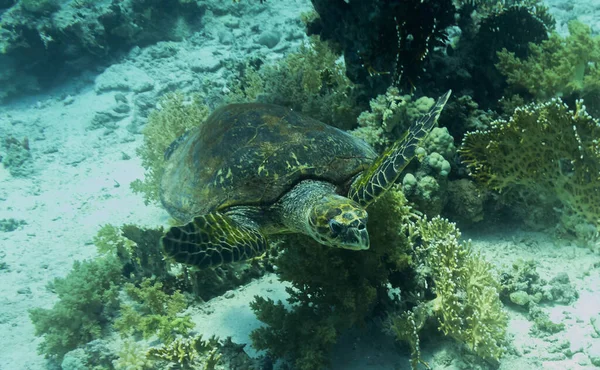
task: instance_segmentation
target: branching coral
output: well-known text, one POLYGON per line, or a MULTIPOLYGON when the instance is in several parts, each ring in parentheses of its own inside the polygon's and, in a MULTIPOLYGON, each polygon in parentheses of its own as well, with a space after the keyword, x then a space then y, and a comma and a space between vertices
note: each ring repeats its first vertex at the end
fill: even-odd
POLYGON ((183 316, 179 314, 187 307, 186 299, 180 292, 176 291, 171 295, 164 292, 162 283, 152 281, 152 279, 145 279, 138 288, 130 283, 125 284, 124 291, 135 301, 133 305, 122 305, 120 316, 113 325, 123 337, 138 333, 142 334, 144 338, 149 338, 155 335, 165 343, 171 343, 179 335, 187 335, 193 326, 190 316, 183 316))
POLYGON ((104 224, 93 239, 93 241, 97 248, 99 253, 103 255, 111 255, 118 256, 122 255, 128 259, 131 255, 133 249, 136 245, 134 242, 124 237, 120 228, 110 224, 104 224))
POLYGON ((152 360, 147 357, 146 352, 146 346, 134 341, 132 338, 129 338, 124 341, 117 352, 118 358, 112 362, 115 370, 145 370, 150 369, 153 363, 152 360))
POLYGON ((552 207, 558 207, 563 225, 567 230, 576 231, 584 224, 592 225, 596 230, 600 229, 600 144, 600 124, 587 113, 582 101, 577 102, 575 111, 569 110, 567 106, 556 99, 543 104, 534 104, 516 109, 509 121, 499 120, 493 122, 490 129, 486 131, 476 131, 466 135, 460 151, 473 176, 490 188, 500 191, 515 190, 522 190, 529 200, 542 203, 552 207))
POLYGON ((578 21, 571 21, 568 26, 570 35, 564 39, 556 33, 552 34, 549 39, 538 44, 529 43, 529 58, 521 59, 505 49, 498 53, 499 61, 497 67, 508 79, 508 83, 516 87, 525 89, 537 99, 544 100, 558 96, 565 96, 577 91, 581 97, 598 92, 600 88, 600 49, 600 37, 592 37, 590 27, 578 21))
POLYGON ((99 338, 103 327, 118 307, 118 293, 120 284, 122 280, 121 272, 122 266, 115 257, 106 257, 92 261, 74 262, 72 271, 64 278, 55 279, 52 286, 60 299, 51 309, 35 308, 30 311, 30 317, 35 327, 35 331, 38 336, 44 335, 44 339, 39 348, 46 357, 54 357, 60 360, 69 351, 94 339, 99 338))
POLYGON ((290 246, 283 251, 277 259, 278 273, 281 279, 291 282, 293 288, 288 289, 290 309, 286 308, 283 303, 258 297, 251 304, 259 319, 269 325, 253 331, 251 335, 255 348, 267 350, 274 358, 290 357, 297 369, 309 370, 323 368, 328 364, 329 352, 341 332, 355 325, 363 323, 378 304, 383 305, 389 300, 386 285, 389 278, 408 292, 413 282, 411 278, 405 274, 410 262, 409 245, 404 231, 412 214, 401 192, 395 189, 389 191, 370 208, 369 230, 371 237, 371 249, 359 252, 329 248, 320 245, 305 237, 295 236, 287 240, 290 246))
POLYGON ((460 234, 455 225, 443 219, 436 217, 429 221, 422 219, 417 221, 417 230, 423 244, 416 249, 417 260, 429 267, 434 284, 436 298, 433 302, 433 312, 439 318, 440 329, 444 334, 449 335, 464 343, 473 351, 484 358, 496 360, 503 354, 508 317, 503 310, 498 294, 500 286, 492 273, 492 266, 480 256, 472 252, 469 246, 459 242, 460 234))
POLYGON ((142 193, 146 203, 159 201, 159 187, 163 171, 165 152, 174 140, 190 129, 201 125, 209 114, 209 109, 201 102, 201 98, 196 95, 187 98, 181 93, 169 93, 163 97, 160 103, 161 108, 150 113, 147 124, 143 131, 144 135, 144 144, 137 151, 142 160, 142 165, 146 170, 145 179, 132 182, 131 187, 134 192, 142 193))
POLYGON ((170 368, 174 367, 184 369, 191 369, 214 370, 221 357, 219 352, 220 344, 218 339, 214 337, 204 340, 201 335, 188 338, 178 338, 168 345, 157 348, 150 348, 147 353, 149 357, 161 360, 168 363, 167 367, 170 368))
POLYGON ((338 62, 339 55, 326 43, 313 36, 307 44, 302 44, 297 52, 288 54, 286 58, 274 64, 265 65, 259 70, 247 66, 241 79, 232 83, 230 95, 226 98, 230 102, 247 102, 258 101, 286 106, 303 113, 308 116, 339 128, 347 129, 355 127, 356 117, 360 111, 360 106, 357 102, 355 85, 348 79, 344 65, 338 62))
POLYGON ((453 224, 439 218, 428 221, 413 214, 402 193, 395 187, 369 208, 370 217, 368 226, 371 237, 371 249, 360 252, 328 248, 313 244, 302 237, 290 240, 294 245, 284 250, 277 259, 278 273, 282 279, 291 282, 289 308, 282 303, 258 297, 251 304, 259 319, 268 325, 254 331, 251 335, 255 348, 267 350, 274 358, 290 357, 296 369, 317 369, 327 365, 328 353, 342 331, 354 325, 361 324, 374 313, 392 309, 402 313, 397 317, 390 317, 390 328, 400 340, 406 341, 411 345, 414 366, 420 363, 419 332, 429 317, 439 318, 441 331, 464 343, 483 358, 496 359, 502 354, 506 322, 497 293, 497 283, 491 272, 491 266, 458 240, 461 235, 453 224), (399 292, 397 296, 390 294, 392 290, 399 292))

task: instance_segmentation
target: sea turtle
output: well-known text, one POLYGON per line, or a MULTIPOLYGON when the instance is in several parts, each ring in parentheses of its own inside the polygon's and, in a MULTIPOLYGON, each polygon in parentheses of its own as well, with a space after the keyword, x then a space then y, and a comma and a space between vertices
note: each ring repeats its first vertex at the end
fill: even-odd
POLYGON ((171 144, 165 154, 166 164, 161 183, 161 201, 170 214, 184 225, 171 227, 161 240, 164 252, 176 261, 202 268, 248 259, 263 253, 267 249, 269 235, 290 232, 307 234, 320 243, 332 247, 356 250, 369 249, 366 208, 394 184, 401 172, 415 155, 415 150, 432 129, 450 95, 449 91, 434 104, 430 111, 412 124, 404 136, 379 156, 368 144, 345 132, 280 106, 256 103, 227 105, 216 110, 204 123, 188 132, 171 144))

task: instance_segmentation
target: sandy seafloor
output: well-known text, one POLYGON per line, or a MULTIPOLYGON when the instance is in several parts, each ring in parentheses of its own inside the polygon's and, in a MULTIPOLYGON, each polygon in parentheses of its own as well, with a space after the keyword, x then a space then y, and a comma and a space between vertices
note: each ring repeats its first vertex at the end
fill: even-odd
MULTIPOLYGON (((221 57, 241 58, 258 51, 275 58, 294 48, 303 39, 300 23, 295 20, 300 11, 309 7, 309 1, 273 1, 263 9, 237 21, 227 14, 207 20, 207 31, 233 27, 234 43, 223 44, 215 31, 196 35, 196 42, 183 41, 169 44, 177 52, 158 61, 151 58, 158 45, 134 50, 119 61, 113 76, 90 73, 42 94, 20 98, 0 107, 0 136, 29 137, 34 173, 26 178, 14 178, 0 165, 0 217, 24 220, 28 223, 13 232, 0 232, 0 259, 9 267, 0 271, 0 370, 46 369, 48 364, 35 350, 41 339, 36 337, 27 310, 34 307, 51 307, 58 298, 46 288, 48 282, 69 272, 74 261, 95 257, 96 251, 91 240, 101 225, 131 223, 150 226, 166 225, 168 214, 157 206, 145 206, 140 196, 131 192, 128 183, 143 176, 143 169, 134 151, 142 143, 142 136, 126 129, 135 117, 133 113, 118 121, 114 130, 89 129, 94 113, 114 107, 117 90, 109 89, 97 94, 98 85, 112 79, 134 81, 141 76, 152 84, 157 94, 173 81, 187 88, 197 85, 202 78, 210 80, 217 89, 228 89, 222 83, 226 67, 217 61, 221 57), (285 36, 273 50, 257 44, 258 35, 251 30, 254 23, 268 28, 269 22, 285 36), (186 64, 191 60, 199 60, 207 65, 194 68, 205 71, 199 76, 186 64), (132 158, 124 160, 124 153, 132 158)), ((530 335, 531 324, 524 313, 509 310, 512 347, 501 362, 500 369, 594 369, 590 359, 600 359, 600 255, 547 233, 526 232, 503 226, 499 228, 482 228, 475 232, 462 232, 464 236, 472 239, 474 249, 499 266, 508 265, 518 259, 533 259, 539 262, 538 273, 547 280, 565 271, 579 293, 578 301, 570 305, 544 306, 553 320, 563 322, 567 329, 553 335, 538 337, 530 335), (598 320, 597 329, 592 324, 592 317, 598 320)), ((283 287, 274 274, 262 278, 203 304, 190 308, 199 332, 232 337, 235 342, 247 344, 250 331, 260 325, 247 305, 256 294, 285 300, 283 287)), ((349 333, 342 338, 333 353, 333 369, 408 369, 408 355, 394 346, 393 339, 367 330, 349 333)), ((423 356, 434 369, 470 369, 461 359, 465 354, 451 339, 423 342, 423 356)), ((566 20, 577 17, 599 30, 600 2, 550 2, 562 31, 566 20)), ((123 92, 131 103, 136 93, 133 86, 123 92)), ((247 347, 250 355, 255 355, 251 347, 247 347)))

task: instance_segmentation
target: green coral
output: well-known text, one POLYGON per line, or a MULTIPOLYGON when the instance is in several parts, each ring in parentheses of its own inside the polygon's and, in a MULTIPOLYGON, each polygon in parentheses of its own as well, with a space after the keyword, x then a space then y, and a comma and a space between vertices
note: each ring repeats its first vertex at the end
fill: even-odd
POLYGON ((433 310, 440 322, 440 330, 445 334, 453 337, 485 359, 498 360, 503 355, 508 318, 502 307, 498 294, 500 285, 492 273, 492 266, 479 255, 473 252, 468 245, 459 242, 460 233, 455 225, 441 218, 437 217, 430 220, 422 219, 417 221, 417 229, 422 245, 416 249, 417 258, 430 270, 436 296, 433 310))
POLYGON ((155 335, 165 343, 171 343, 179 335, 186 336, 193 327, 190 315, 181 315, 181 311, 187 308, 187 302, 184 296, 178 290, 169 295, 163 291, 163 284, 152 279, 144 279, 139 287, 129 283, 124 284, 124 290, 133 301, 132 304, 122 304, 120 315, 115 321, 114 326, 124 338, 139 333, 146 339, 155 335))
POLYGON ((231 103, 258 101, 286 106, 313 118, 342 129, 348 129, 355 126, 357 117, 361 106, 357 103, 354 84, 348 79, 344 65, 338 62, 339 54, 333 51, 329 44, 313 36, 307 44, 302 44, 297 52, 291 53, 277 63, 265 65, 259 71, 251 67, 246 67, 243 76, 231 82, 231 91, 226 100, 231 103))
POLYGON ((147 356, 147 346, 135 341, 131 338, 127 338, 122 344, 117 352, 118 358, 112 362, 115 370, 144 370, 151 369, 153 365, 153 361, 147 356))
POLYGON ((214 370, 216 365, 220 362, 221 354, 219 353, 220 345, 219 340, 214 336, 205 341, 200 334, 199 336, 188 338, 178 338, 168 345, 157 348, 152 348, 148 350, 148 356, 168 363, 167 368, 174 367, 185 369, 191 369, 214 370))
POLYGON ((131 187, 134 192, 143 194, 146 204, 159 201, 159 190, 165 162, 164 157, 165 152, 172 142, 188 130, 202 124, 209 115, 209 108, 203 104, 200 96, 194 95, 187 97, 179 92, 167 93, 161 100, 159 104, 161 108, 151 112, 148 118, 148 122, 143 130, 144 138, 144 144, 136 151, 142 160, 142 165, 146 169, 145 178, 131 183, 131 187))
POLYGON ((558 211, 562 225, 565 229, 575 233, 581 229, 581 225, 591 225, 596 231, 600 230, 600 194, 597 190, 600 186, 600 144, 597 139, 600 135, 600 124, 587 113, 582 101, 577 101, 575 112, 556 99, 543 104, 533 104, 517 109, 509 121, 499 120, 494 121, 489 130, 468 133, 464 138, 461 150, 462 158, 475 178, 489 188, 503 192, 511 190, 513 193, 522 194, 526 203, 545 205, 545 209, 558 211))
POLYGON ((118 292, 122 279, 121 272, 122 266, 115 257, 107 257, 91 261, 75 262, 73 268, 65 278, 56 278, 50 287, 56 292, 60 300, 51 309, 37 308, 30 310, 30 317, 35 327, 35 334, 44 337, 38 349, 47 357, 52 357, 61 360, 66 353, 92 340, 100 337, 103 328, 118 307, 118 292))
POLYGON ((296 369, 315 369, 327 366, 330 350, 340 333, 353 326, 364 324, 375 312, 396 311, 404 312, 394 324, 400 339, 410 343, 413 354, 413 365, 420 363, 418 332, 428 317, 439 317, 440 331, 461 341, 482 357, 496 359, 502 354, 506 320, 497 293, 498 284, 491 273, 491 266, 458 241, 460 234, 453 224, 438 218, 427 221, 414 214, 398 187, 392 189, 369 208, 370 217, 368 226, 371 239, 371 249, 359 252, 322 247, 301 236, 294 236, 286 240, 286 246, 276 259, 277 273, 282 280, 290 282, 288 305, 257 296, 251 305, 258 318, 267 325, 251 333, 254 348, 266 350, 275 358, 291 358, 296 369), (429 299, 435 294, 438 298, 434 300, 429 299))
POLYGON ((371 237, 371 249, 359 252, 329 248, 320 245, 306 237, 297 234, 286 240, 287 246, 276 259, 280 279, 291 282, 292 288, 287 289, 290 296, 287 301, 292 305, 288 310, 282 303, 258 297, 250 304, 258 318, 268 325, 252 332, 251 337, 255 348, 266 350, 275 358, 290 357, 295 369, 310 370, 326 367, 329 361, 329 353, 339 334, 354 325, 363 324, 372 313, 375 306, 389 300, 386 286, 390 279, 394 279, 397 285, 408 291, 413 281, 402 273, 409 267, 410 258, 408 254, 410 247, 405 231, 412 214, 401 192, 396 189, 391 189, 369 209, 370 216, 368 226, 371 237))
POLYGON ((401 95, 397 87, 391 86, 387 90, 385 95, 379 95, 370 101, 370 111, 366 111, 361 113, 358 118, 358 123, 359 127, 351 131, 352 134, 364 140, 380 152, 388 147, 402 136, 413 122, 427 112, 434 105, 434 100, 427 97, 422 97, 416 100, 410 95, 401 95))
POLYGON ((100 228, 97 234, 93 239, 100 255, 108 255, 117 256, 124 266, 129 282, 139 283, 145 278, 153 277, 159 280, 167 286, 171 287, 176 285, 187 290, 191 290, 189 282, 184 279, 178 279, 170 274, 169 275, 170 265, 164 257, 160 247, 160 239, 164 233, 162 227, 156 228, 142 228, 138 226, 129 224, 118 227, 110 224, 106 224, 100 228))
POLYGON ((452 160, 456 154, 456 148, 454 144, 454 139, 446 127, 434 127, 431 132, 424 140, 422 144, 423 147, 427 153, 438 153, 443 159, 452 160))
POLYGON ((590 27, 574 19, 568 25, 570 35, 564 38, 555 33, 551 34, 549 38, 540 44, 529 44, 529 57, 524 60, 515 57, 514 53, 509 52, 505 49, 498 53, 499 61, 496 66, 507 78, 508 83, 516 87, 524 88, 537 99, 543 100, 558 96, 566 96, 578 91, 582 97, 593 93, 597 93, 600 89, 600 37, 592 37, 590 27))
POLYGON ((130 257, 133 250, 136 245, 134 242, 129 239, 124 237, 122 234, 121 228, 115 226, 111 224, 104 224, 93 238, 93 241, 97 248, 99 254, 104 255, 110 254, 115 255, 121 255, 128 259, 130 257))
POLYGON ((419 333, 425 325, 428 318, 431 314, 427 305, 419 305, 411 310, 405 311, 399 314, 395 314, 389 315, 385 323, 387 331, 393 335, 397 341, 408 343, 411 350, 411 365, 412 369, 417 369, 419 364, 423 365, 428 369, 430 369, 429 365, 421 358, 420 341, 419 333))

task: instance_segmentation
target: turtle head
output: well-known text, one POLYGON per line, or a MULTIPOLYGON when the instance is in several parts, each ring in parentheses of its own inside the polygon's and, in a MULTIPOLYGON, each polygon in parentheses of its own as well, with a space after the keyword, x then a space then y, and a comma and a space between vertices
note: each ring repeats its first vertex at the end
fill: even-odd
POLYGON ((369 248, 369 237, 367 229, 367 225, 368 215, 365 209, 355 202, 347 198, 334 194, 328 194, 313 204, 308 216, 308 222, 309 234, 320 243, 328 246, 353 250, 364 250, 369 248))

